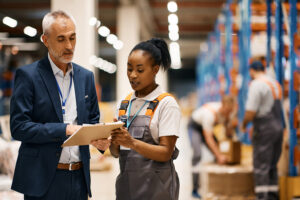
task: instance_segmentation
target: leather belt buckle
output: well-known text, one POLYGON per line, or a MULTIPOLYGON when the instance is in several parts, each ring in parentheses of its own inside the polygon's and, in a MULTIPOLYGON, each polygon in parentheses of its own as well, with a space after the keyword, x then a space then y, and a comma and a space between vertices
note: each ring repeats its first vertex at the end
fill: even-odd
POLYGON ((78 170, 82 168, 83 166, 82 162, 78 162, 74 163, 68 163, 70 164, 64 163, 58 163, 57 168, 59 169, 71 171, 78 170))

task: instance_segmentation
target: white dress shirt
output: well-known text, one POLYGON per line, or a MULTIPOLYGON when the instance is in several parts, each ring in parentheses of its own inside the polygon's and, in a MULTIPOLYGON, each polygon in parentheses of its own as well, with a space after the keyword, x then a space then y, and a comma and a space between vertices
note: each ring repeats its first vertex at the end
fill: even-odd
MULTIPOLYGON (((51 67, 57 82, 59 86, 62 93, 62 94, 64 101, 69 92, 70 82, 70 73, 72 73, 72 84, 69 96, 68 97, 65 106, 65 114, 63 114, 63 119, 64 123, 68 124, 72 124, 76 125, 77 123, 77 109, 75 91, 74 86, 73 71, 73 67, 71 63, 70 64, 67 71, 65 75, 64 75, 62 70, 55 65, 48 54, 48 58, 50 62, 51 67)), ((62 150, 60 158, 59 163, 72 163, 81 161, 80 153, 79 150, 79 146, 73 146, 69 147, 64 147, 62 150)), ((62 99, 60 95, 59 94, 60 98, 61 102, 60 102, 62 105, 62 99)), ((58 90, 56 91, 59 93, 58 90)))

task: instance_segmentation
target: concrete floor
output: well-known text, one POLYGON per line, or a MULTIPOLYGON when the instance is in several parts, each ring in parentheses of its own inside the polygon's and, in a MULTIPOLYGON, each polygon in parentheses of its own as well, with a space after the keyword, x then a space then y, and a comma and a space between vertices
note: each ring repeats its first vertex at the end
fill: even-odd
MULTIPOLYGON (((183 118, 181 122, 181 128, 180 137, 177 141, 176 145, 180 151, 179 157, 174 161, 175 165, 180 181, 180 185, 179 200, 192 200, 191 193, 192 186, 191 169, 191 160, 192 152, 188 137, 187 131, 186 129, 187 119, 183 118)), ((91 171, 93 200, 115 200, 115 180, 119 172, 119 167, 118 160, 108 156, 107 161, 112 164, 112 169, 108 171, 99 172, 91 171)))

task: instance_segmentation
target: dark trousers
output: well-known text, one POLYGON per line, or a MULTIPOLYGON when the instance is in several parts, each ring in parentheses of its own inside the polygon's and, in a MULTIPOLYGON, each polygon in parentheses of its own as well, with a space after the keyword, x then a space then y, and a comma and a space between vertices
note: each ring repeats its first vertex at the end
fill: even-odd
POLYGON ((278 185, 277 166, 276 166, 279 159, 281 153, 282 139, 282 131, 266 131, 258 133, 258 132, 254 133, 252 142, 253 142, 253 156, 255 187, 256 195, 258 200, 278 200, 278 185))
MULTIPOLYGON (((195 122, 192 120, 190 120, 188 124, 188 131, 189 137, 191 144, 193 152, 192 161, 192 166, 193 168, 198 165, 202 158, 201 159, 202 153, 202 147, 205 146, 206 146, 209 151, 210 149, 208 146, 204 137, 203 129, 201 125, 199 125, 195 122)), ((194 171, 194 169, 192 174, 193 186, 193 190, 198 190, 198 188, 200 187, 199 178, 200 180, 200 175, 198 171, 194 171)), ((215 141, 217 142, 216 138, 214 136, 215 141)))
POLYGON ((45 195, 40 197, 34 197, 25 195, 23 200, 87 200, 88 198, 87 186, 85 182, 83 171, 84 170, 81 169, 72 171, 64 170, 57 170, 54 179, 45 195))

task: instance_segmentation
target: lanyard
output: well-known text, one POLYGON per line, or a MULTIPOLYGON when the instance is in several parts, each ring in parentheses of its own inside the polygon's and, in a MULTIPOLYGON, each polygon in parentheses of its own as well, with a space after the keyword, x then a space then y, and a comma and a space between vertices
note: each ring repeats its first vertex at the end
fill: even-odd
POLYGON ((145 101, 145 102, 140 108, 134 115, 132 119, 130 120, 129 120, 131 109, 132 102, 131 100, 129 105, 128 112, 128 117, 127 124, 127 128, 129 128, 129 126, 130 126, 132 122, 140 112, 142 109, 149 101, 145 101))
POLYGON ((72 73, 70 73, 70 83, 68 93, 65 99, 63 99, 63 97, 62 92, 58 83, 56 79, 55 79, 57 84, 58 90, 61 98, 62 104, 61 102, 62 106, 62 113, 64 116, 65 112, 65 108, 66 102, 71 92, 72 82, 72 73))

